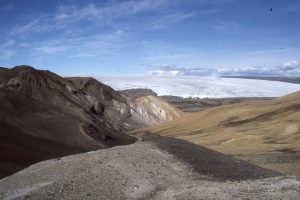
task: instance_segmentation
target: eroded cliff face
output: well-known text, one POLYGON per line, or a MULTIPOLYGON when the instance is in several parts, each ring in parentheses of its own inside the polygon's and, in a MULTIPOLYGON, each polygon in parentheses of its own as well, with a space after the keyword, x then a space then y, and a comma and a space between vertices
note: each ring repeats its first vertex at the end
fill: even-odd
POLYGON ((132 108, 133 108, 132 113, 133 118, 147 125, 155 125, 168 121, 175 119, 181 115, 182 115, 182 112, 178 109, 172 106, 159 97, 151 96, 142 96, 134 100, 131 104, 132 108))
POLYGON ((124 132, 147 126, 159 124, 176 118, 182 114, 182 112, 169 104, 161 98, 153 96, 141 96, 137 98, 132 97, 114 90, 110 87, 103 84, 92 78, 68 78, 67 80, 75 85, 80 91, 84 91, 84 94, 88 102, 86 107, 90 109, 95 114, 100 118, 104 120, 107 126, 118 130, 124 132))

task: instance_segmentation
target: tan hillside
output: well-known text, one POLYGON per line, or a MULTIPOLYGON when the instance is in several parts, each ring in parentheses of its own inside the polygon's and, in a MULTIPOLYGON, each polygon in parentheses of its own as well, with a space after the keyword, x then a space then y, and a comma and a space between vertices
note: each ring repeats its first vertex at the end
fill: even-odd
POLYGON ((183 112, 175 107, 166 102, 165 100, 159 97, 153 96, 142 96, 137 98, 132 102, 131 106, 135 111, 136 112, 132 112, 132 114, 134 121, 140 121, 144 124, 151 125, 156 124, 160 124, 164 122, 173 120, 177 118, 183 114, 183 112))
POLYGON ((255 101, 247 101, 231 105, 219 107, 196 113, 188 113, 179 118, 165 124, 138 130, 131 133, 141 137, 143 133, 148 132, 155 133, 166 136, 174 137, 190 141, 227 154, 233 155, 237 157, 268 168, 276 170, 283 173, 300 175, 300 92, 271 100, 255 101))

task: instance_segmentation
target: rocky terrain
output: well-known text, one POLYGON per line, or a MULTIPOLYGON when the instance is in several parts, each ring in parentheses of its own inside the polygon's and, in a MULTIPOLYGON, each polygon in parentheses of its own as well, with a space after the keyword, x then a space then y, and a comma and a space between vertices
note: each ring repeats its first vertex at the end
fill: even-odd
POLYGON ((39 161, 60 156, 67 155, 120 145, 129 144, 134 142, 136 139, 123 133, 136 128, 160 123, 178 117, 181 113, 161 99, 141 103, 142 100, 137 100, 122 94, 103 84, 92 78, 63 78, 49 71, 37 70, 27 66, 18 66, 11 69, 4 69, 0 71, 0 151, 1 158, 0 161, 0 178, 19 170, 29 165, 39 161))
POLYGON ((203 145, 214 150, 237 157, 270 169, 276 170, 282 173, 290 175, 300 175, 300 131, 299 133, 300 120, 299 103, 300 93, 298 92, 286 96, 269 100, 246 101, 235 104, 222 106, 195 113, 187 113, 181 117, 172 121, 156 126, 135 131, 131 134, 139 136, 149 132, 166 136, 180 138, 194 143, 203 145))
POLYGON ((144 140, 131 145, 116 147, 104 150, 100 150, 42 162, 34 165, 12 176, 0 180, 0 198, 5 200, 12 199, 136 199, 231 199, 235 198, 242 199, 297 199, 300 195, 300 180, 295 177, 284 177, 273 171, 267 170, 196 145, 170 138, 155 138, 147 136, 144 140))
POLYGON ((193 112, 202 111, 216 107, 220 106, 233 104, 238 103, 245 101, 262 100, 267 100, 272 99, 271 97, 267 98, 268 97, 248 97, 224 98, 186 98, 174 96, 160 96, 169 103, 173 105, 177 108, 184 112, 193 112))
POLYGON ((129 89, 119 91, 122 92, 122 93, 132 97, 132 98, 136 98, 144 96, 157 96, 157 92, 156 94, 153 90, 149 89, 146 89, 139 88, 135 89, 129 89))

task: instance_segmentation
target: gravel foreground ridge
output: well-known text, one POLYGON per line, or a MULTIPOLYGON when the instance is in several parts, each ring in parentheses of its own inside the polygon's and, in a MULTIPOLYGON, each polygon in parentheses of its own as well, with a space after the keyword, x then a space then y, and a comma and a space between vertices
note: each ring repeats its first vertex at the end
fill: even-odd
POLYGON ((146 135, 144 140, 127 146, 121 146, 46 161, 38 163, 16 174, 0 180, 0 198, 5 200, 12 199, 300 199, 300 177, 285 177, 276 172, 270 171, 199 146, 176 139, 157 137, 146 135))

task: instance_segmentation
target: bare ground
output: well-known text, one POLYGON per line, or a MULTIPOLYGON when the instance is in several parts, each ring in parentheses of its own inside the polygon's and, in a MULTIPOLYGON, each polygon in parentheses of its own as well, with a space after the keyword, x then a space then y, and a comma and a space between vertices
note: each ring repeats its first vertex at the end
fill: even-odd
POLYGON ((234 104, 246 101, 267 100, 269 100, 273 98, 271 97, 246 97, 226 98, 185 98, 174 96, 161 96, 161 99, 162 98, 179 109, 185 112, 195 112, 207 110, 216 107, 226 105, 234 104))
POLYGON ((271 171, 260 168, 245 162, 241 162, 240 166, 243 171, 236 174, 227 165, 231 166, 240 161, 201 147, 194 149, 186 148, 182 151, 175 150, 184 147, 189 144, 178 140, 166 138, 159 140, 149 137, 145 141, 126 146, 122 146, 81 154, 66 157, 42 162, 34 165, 14 175, 0 180, 0 199, 124 199, 238 199, 300 199, 300 180, 296 177, 285 177, 271 171), (214 154, 218 155, 218 166, 214 165, 207 168, 207 174, 193 165, 201 166, 214 161, 214 154), (188 159, 181 159, 187 153, 191 154, 188 159), (265 178, 260 178, 254 174, 264 174, 265 178), (246 173, 248 176, 239 176, 246 173))

